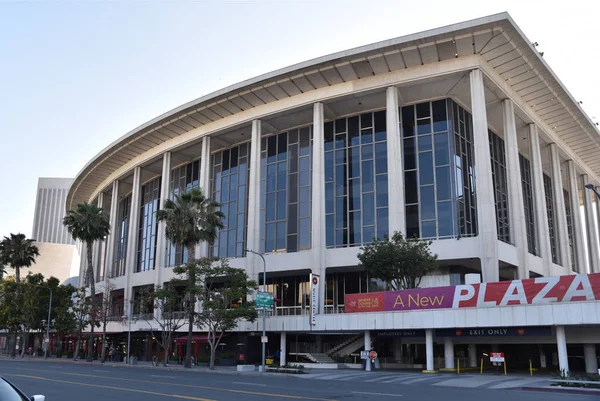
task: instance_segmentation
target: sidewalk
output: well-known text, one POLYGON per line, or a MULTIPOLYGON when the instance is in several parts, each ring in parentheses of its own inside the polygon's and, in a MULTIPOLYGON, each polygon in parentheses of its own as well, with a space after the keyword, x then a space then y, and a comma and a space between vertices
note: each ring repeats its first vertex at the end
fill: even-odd
POLYGON ((104 363, 98 360, 91 362, 86 361, 85 358, 75 361, 69 358, 52 358, 44 359, 44 357, 26 356, 22 358, 18 356, 14 358, 8 356, 1 356, 0 361, 31 362, 74 365, 84 365, 100 367, 143 369, 151 369, 159 371, 180 371, 200 373, 225 374, 236 375, 245 375, 249 376, 262 374, 258 372, 238 372, 236 366, 216 366, 214 370, 210 370, 207 366, 193 366, 190 370, 181 365, 176 364, 158 367, 152 366, 152 362, 145 361, 141 361, 134 365, 129 365, 122 362, 114 362, 108 361, 104 363))

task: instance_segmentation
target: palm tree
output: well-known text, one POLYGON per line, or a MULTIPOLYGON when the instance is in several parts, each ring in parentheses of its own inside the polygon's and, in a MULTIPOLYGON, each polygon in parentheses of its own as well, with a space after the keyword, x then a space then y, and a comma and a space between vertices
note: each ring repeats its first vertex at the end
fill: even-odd
MULTIPOLYGON (((195 248, 198 243, 205 241, 211 244, 216 240, 219 229, 224 227, 222 220, 225 216, 219 209, 220 204, 205 196, 201 189, 192 189, 176 196, 174 200, 166 200, 162 209, 157 211, 157 220, 166 222, 165 236, 173 244, 185 247, 188 252, 188 265, 192 271, 196 260, 195 255, 195 248)), ((185 364, 185 368, 191 368, 191 359, 192 337, 195 312, 194 308, 196 295, 192 289, 196 286, 196 275, 189 271, 187 277, 188 283, 187 306, 189 324, 185 364)))
POLYGON ((25 235, 20 233, 15 235, 11 233, 9 237, 5 237, 0 243, 0 265, 7 265, 15 269, 15 281, 17 285, 17 297, 21 296, 20 295, 21 284, 20 279, 20 272, 21 268, 26 268, 35 263, 35 259, 39 254, 39 250, 34 244, 35 240, 31 239, 27 239, 25 235))
POLYGON ((108 216, 103 211, 103 209, 91 204, 86 202, 77 204, 76 209, 68 211, 67 215, 63 218, 63 224, 74 239, 82 241, 86 246, 87 259, 88 265, 86 271, 86 277, 91 289, 91 323, 87 360, 92 362, 93 358, 93 346, 96 307, 95 281, 93 265, 93 256, 92 252, 94 242, 104 239, 110 232, 110 225, 108 216))

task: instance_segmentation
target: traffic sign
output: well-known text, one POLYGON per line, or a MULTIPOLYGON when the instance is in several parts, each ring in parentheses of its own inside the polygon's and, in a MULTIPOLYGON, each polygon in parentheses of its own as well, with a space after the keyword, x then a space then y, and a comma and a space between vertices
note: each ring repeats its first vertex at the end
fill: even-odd
POLYGON ((256 299, 256 306, 259 308, 271 308, 274 304, 274 302, 273 295, 269 293, 265 292, 257 292, 256 299))
POLYGON ((268 336, 261 336, 261 343, 268 343, 268 336))
POLYGON ((490 362, 505 362, 504 353, 502 352, 494 352, 490 353, 490 362))
POLYGON ((373 359, 377 359, 377 355, 378 356, 376 351, 371 351, 369 354, 369 358, 375 360, 373 359))

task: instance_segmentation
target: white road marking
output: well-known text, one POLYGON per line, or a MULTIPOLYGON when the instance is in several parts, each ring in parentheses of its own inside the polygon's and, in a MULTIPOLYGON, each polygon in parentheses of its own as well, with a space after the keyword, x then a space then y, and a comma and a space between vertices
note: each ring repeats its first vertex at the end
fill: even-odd
POLYGON ((247 385, 260 386, 266 386, 266 384, 255 383, 245 382, 233 382, 233 384, 247 385))
POLYGON ((104 370, 92 370, 95 372, 107 373, 111 373, 110 371, 104 370))
POLYGON ((379 393, 367 392, 360 392, 354 391, 351 393, 358 394, 368 395, 379 396, 385 396, 398 397, 402 397, 402 395, 398 394, 379 393))
POLYGON ((151 375, 152 377, 163 378, 170 378, 174 379, 177 377, 173 376, 159 375, 151 375))

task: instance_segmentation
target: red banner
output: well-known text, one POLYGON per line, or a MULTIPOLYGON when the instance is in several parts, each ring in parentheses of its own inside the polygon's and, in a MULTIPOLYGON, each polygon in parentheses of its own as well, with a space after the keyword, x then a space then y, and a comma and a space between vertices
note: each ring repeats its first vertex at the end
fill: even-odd
POLYGON ((348 294, 345 297, 345 312, 369 312, 384 311, 384 292, 378 292, 376 293, 348 294))
POLYGON ((345 313, 363 312, 396 311, 422 309, 434 309, 505 306, 514 305, 540 305, 561 302, 593 301, 600 300, 600 273, 586 275, 582 274, 562 276, 540 277, 531 279, 441 287, 437 287, 407 290, 358 294, 347 294, 345 298, 345 313))

